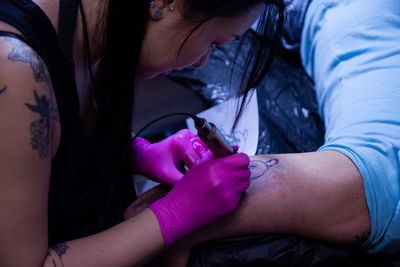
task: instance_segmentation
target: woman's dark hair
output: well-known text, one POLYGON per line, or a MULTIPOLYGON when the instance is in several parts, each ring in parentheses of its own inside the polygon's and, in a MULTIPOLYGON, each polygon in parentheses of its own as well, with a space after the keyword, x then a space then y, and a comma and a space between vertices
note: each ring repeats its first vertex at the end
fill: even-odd
MULTIPOLYGON (((116 223, 120 219, 124 209, 132 200, 133 193, 128 191, 131 186, 131 171, 130 167, 131 155, 129 155, 120 167, 119 161, 125 153, 131 139, 134 98, 135 75, 137 70, 140 53, 149 17, 150 0, 138 0, 134 1, 118 0, 107 0, 104 15, 99 21, 97 33, 103 34, 104 54, 98 68, 95 79, 95 97, 98 109, 97 120, 98 129, 101 133, 99 140, 101 144, 98 162, 104 176, 114 177, 108 210, 109 226, 116 223)), ((283 0, 182 0, 184 3, 183 16, 195 22, 193 32, 204 23, 214 17, 229 17, 239 15, 261 3, 266 5, 260 22, 258 31, 263 32, 251 47, 246 63, 251 67, 242 66, 249 71, 243 76, 241 93, 245 100, 249 91, 260 83, 268 71, 283 22, 283 0)), ((240 113, 244 106, 244 101, 240 108, 240 113)))
MULTIPOLYGON (((264 9, 259 19, 256 38, 252 40, 244 65, 238 67, 242 69, 236 71, 243 75, 238 82, 238 95, 244 97, 238 107, 237 114, 232 130, 233 131, 237 124, 245 107, 249 92, 259 85, 266 76, 271 66, 274 56, 279 48, 280 40, 284 25, 285 13, 285 6, 283 0, 224 0, 218 1, 186 0, 184 6, 184 14, 188 20, 192 20, 196 22, 196 26, 192 30, 191 34, 210 19, 214 17, 230 17, 239 15, 258 5, 265 4, 264 9)), ((240 43, 236 52, 240 54, 243 43, 240 43)), ((181 50, 190 36, 189 34, 181 46, 181 50)), ((235 71, 233 66, 231 79, 233 80, 235 71)))

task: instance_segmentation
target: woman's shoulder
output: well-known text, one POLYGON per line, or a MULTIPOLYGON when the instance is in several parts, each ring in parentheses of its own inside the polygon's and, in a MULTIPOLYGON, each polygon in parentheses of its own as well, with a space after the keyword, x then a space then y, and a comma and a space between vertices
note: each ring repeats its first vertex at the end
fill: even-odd
MULTIPOLYGON (((40 129, 35 129, 45 133, 43 142, 48 145, 34 145, 39 147, 39 153, 54 156, 58 146, 60 137, 60 126, 56 100, 53 90, 49 73, 47 67, 44 62, 36 52, 26 43, 15 35, 11 34, 3 35, 0 34, 0 112, 4 119, 9 117, 19 121, 24 121, 34 128, 30 120, 38 119, 44 122, 40 129)), ((31 133, 32 143, 40 142, 33 137, 36 133, 33 129, 30 129, 31 133)), ((5 122, 0 118, 0 124, 5 122)))

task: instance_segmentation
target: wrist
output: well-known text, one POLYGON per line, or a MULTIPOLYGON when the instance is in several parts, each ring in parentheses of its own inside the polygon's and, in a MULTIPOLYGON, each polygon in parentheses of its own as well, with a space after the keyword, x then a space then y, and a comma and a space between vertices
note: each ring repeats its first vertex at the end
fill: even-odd
POLYGON ((183 237, 192 232, 193 228, 190 222, 177 206, 174 200, 170 199, 167 196, 163 198, 156 201, 149 206, 150 209, 154 214, 159 222, 160 230, 164 238, 165 247, 169 247, 174 244, 183 237))
POLYGON ((138 137, 134 139, 135 140, 131 143, 132 161, 132 172, 135 174, 142 174, 142 171, 140 167, 143 163, 141 160, 143 161, 144 156, 145 152, 151 144, 151 143, 146 140, 146 139, 139 137, 138 137))

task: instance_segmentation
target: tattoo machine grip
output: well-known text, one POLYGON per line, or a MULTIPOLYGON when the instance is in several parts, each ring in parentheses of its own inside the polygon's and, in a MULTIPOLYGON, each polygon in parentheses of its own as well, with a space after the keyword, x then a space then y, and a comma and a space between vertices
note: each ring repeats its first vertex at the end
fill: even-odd
POLYGON ((236 149, 228 142, 224 136, 220 131, 213 123, 209 122, 203 118, 196 117, 193 118, 196 130, 197 128, 199 138, 202 140, 213 153, 215 157, 219 158, 228 156, 237 153, 236 149))

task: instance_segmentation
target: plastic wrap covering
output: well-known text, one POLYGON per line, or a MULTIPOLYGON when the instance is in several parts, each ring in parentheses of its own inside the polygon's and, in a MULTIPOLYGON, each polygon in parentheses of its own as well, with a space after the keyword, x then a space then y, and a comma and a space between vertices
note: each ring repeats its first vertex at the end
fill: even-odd
POLYGON ((239 238, 225 239, 204 244, 195 248, 192 252, 189 262, 189 267, 237 267, 241 266, 252 267, 281 267, 285 266, 298 267, 332 267, 336 266, 345 267, 369 267, 376 266, 375 260, 359 251, 353 248, 347 247, 341 247, 330 244, 317 243, 313 241, 300 239, 295 237, 291 237, 276 235, 262 235, 239 238))

